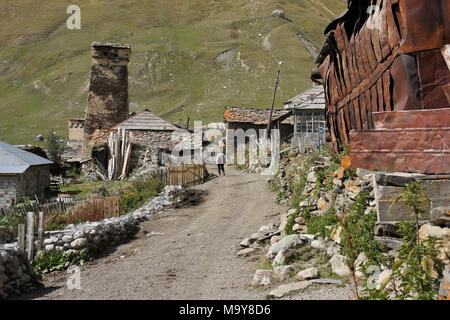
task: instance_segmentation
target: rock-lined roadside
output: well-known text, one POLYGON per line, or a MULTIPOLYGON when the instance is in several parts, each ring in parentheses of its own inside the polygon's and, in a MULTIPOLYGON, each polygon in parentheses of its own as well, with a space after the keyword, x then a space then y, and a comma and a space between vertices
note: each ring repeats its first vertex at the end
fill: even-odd
MULTIPOLYGON (((280 287, 271 291, 269 295, 277 298, 288 296, 295 297, 292 293, 305 290, 313 284, 343 284, 339 279, 329 279, 330 273, 333 277, 340 278, 354 286, 353 275, 347 258, 342 251, 346 238, 343 229, 338 222, 351 216, 369 222, 363 227, 373 228, 373 233, 369 236, 373 242, 372 247, 379 244, 379 254, 387 258, 396 256, 404 241, 398 232, 398 228, 394 223, 380 222, 375 223, 379 206, 378 190, 380 177, 387 174, 362 170, 351 171, 351 157, 345 157, 339 167, 327 157, 301 158, 293 159, 282 159, 278 175, 270 180, 274 188, 280 191, 274 201, 280 201, 293 207, 287 209, 278 222, 260 228, 258 232, 243 240, 240 244, 243 248, 251 247, 254 255, 260 248, 271 269, 266 265, 264 269, 255 270, 252 286, 270 287, 278 283, 280 287), (270 238, 270 244, 264 241, 270 238), (314 256, 321 257, 314 260, 314 256)), ((450 239, 450 210, 446 206, 431 209, 429 221, 421 226, 419 234, 420 238, 435 237, 440 239, 435 244, 439 253, 438 258, 444 265, 449 265, 450 239)), ((369 260, 364 251, 359 252, 353 267, 359 288, 366 277, 361 266, 368 266, 369 260)), ((380 289, 382 282, 392 274, 388 264, 383 264, 373 266, 382 271, 375 280, 376 288, 380 289)), ((374 254, 370 252, 371 263, 374 264, 374 254)))
POLYGON ((69 226, 59 232, 44 240, 45 251, 54 249, 64 251, 68 253, 82 253, 88 250, 94 253, 104 250, 110 243, 117 243, 124 240, 137 231, 137 227, 142 221, 146 220, 152 215, 173 204, 171 199, 174 192, 181 190, 181 187, 175 186, 166 186, 162 192, 158 196, 151 199, 140 208, 129 214, 123 216, 106 219, 98 222, 86 222, 69 226))
MULTIPOLYGON (((148 220, 150 216, 179 201, 184 201, 183 196, 176 198, 177 194, 182 188, 178 186, 166 186, 158 196, 151 199, 140 208, 131 213, 118 217, 106 219, 98 222, 86 222, 75 225, 71 225, 47 238, 44 240, 45 250, 60 250, 67 254, 71 253, 80 254, 93 255, 106 249, 109 245, 117 243, 126 239, 135 233, 139 230, 139 224, 143 221, 148 220)), ((11 296, 27 292, 32 288, 32 271, 24 256, 18 252, 18 247, 17 242, 0 247, 0 299, 5 299, 11 296)), ((42 250, 37 255, 43 254, 42 250)))

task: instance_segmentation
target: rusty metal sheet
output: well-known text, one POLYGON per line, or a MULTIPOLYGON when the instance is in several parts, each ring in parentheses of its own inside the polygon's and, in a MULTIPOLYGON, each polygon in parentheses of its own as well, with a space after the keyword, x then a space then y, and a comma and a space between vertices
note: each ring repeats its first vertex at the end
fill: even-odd
POLYGON ((393 109, 391 102, 390 84, 391 80, 390 71, 388 70, 383 74, 382 78, 383 86, 383 93, 385 110, 388 111, 392 111, 393 109))
POLYGON ((387 14, 388 36, 391 49, 392 50, 399 45, 401 37, 400 36, 399 31, 395 22, 393 9, 391 0, 384 0, 388 2, 387 3, 386 14, 387 12, 387 14))
POLYGON ((403 53, 408 53, 441 48, 445 44, 446 33, 444 21, 449 19, 448 4, 446 4, 447 8, 447 12, 443 12, 443 6, 440 2, 446 2, 449 0, 436 0, 432 1, 416 0, 399 0, 401 30, 403 35, 400 50, 403 53))
POLYGON ((350 133, 352 166, 369 170, 390 170, 398 172, 408 172, 428 174, 448 174, 450 171, 450 151, 442 149, 442 139, 450 141, 450 129, 446 128, 428 128, 424 129, 403 129, 401 132, 397 130, 376 130, 361 132, 353 131, 350 133), (403 139, 398 139, 400 133, 403 139))
POLYGON ((419 128, 448 128, 450 121, 450 107, 445 109, 421 110, 402 111, 386 112, 379 112, 374 114, 373 117, 374 125, 375 129, 396 129, 419 128))
POLYGON ((384 102, 383 87, 382 78, 380 78, 377 82, 376 88, 377 87, 378 105, 378 109, 381 113, 381 111, 386 111, 385 109, 384 102))
POLYGON ((420 99, 420 93, 419 76, 417 68, 417 63, 413 54, 400 54, 395 60, 390 70, 393 82, 393 89, 392 96, 394 104, 394 110, 410 110, 421 109, 422 107, 420 99))
POLYGON ((435 50, 431 51, 427 51, 418 53, 417 56, 420 74, 420 78, 422 85, 422 104, 425 109, 429 109, 448 108, 450 105, 445 91, 447 86, 450 84, 450 72, 445 60, 440 50, 435 50))

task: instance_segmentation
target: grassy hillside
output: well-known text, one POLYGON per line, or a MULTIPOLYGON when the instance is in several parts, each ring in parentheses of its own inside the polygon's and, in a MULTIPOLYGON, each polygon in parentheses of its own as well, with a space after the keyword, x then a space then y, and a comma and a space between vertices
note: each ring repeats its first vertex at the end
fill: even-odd
POLYGON ((319 47, 323 44, 323 28, 345 8, 345 0, 117 0, 48 0, 44 1, 26 0, 0 1, 0 139, 10 143, 34 143, 34 137, 53 128, 62 136, 67 137, 67 118, 72 117, 83 117, 86 104, 91 61, 89 44, 94 41, 105 41, 131 44, 133 52, 129 69, 130 99, 130 111, 138 111, 148 108, 172 122, 185 122, 189 115, 192 120, 221 121, 225 105, 265 108, 270 106, 276 69, 273 56, 284 62, 277 102, 279 108, 284 101, 312 86, 308 76, 314 65, 311 57, 296 35, 300 32, 319 47), (72 3, 80 6, 82 15, 81 30, 67 30, 66 25, 66 7, 72 3), (223 51, 231 48, 236 48, 226 63, 215 62, 215 57, 223 51), (291 22, 270 16, 274 9, 283 9, 291 22))

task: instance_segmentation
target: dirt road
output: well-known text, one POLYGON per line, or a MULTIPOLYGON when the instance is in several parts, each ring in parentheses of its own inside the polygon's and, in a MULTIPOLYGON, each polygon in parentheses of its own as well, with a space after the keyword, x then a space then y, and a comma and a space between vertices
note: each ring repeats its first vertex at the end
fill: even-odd
POLYGON ((34 292, 24 298, 45 299, 264 299, 268 290, 250 288, 249 284, 258 263, 259 255, 246 258, 238 258, 236 254, 240 241, 256 231, 263 225, 277 220, 279 214, 286 209, 274 205, 273 195, 268 189, 265 176, 257 174, 243 174, 228 167, 226 176, 215 178, 195 188, 208 191, 205 201, 198 206, 166 211, 153 216, 147 221, 141 224, 142 229, 134 239, 113 249, 107 256, 81 266, 81 290, 68 290, 65 285, 69 275, 65 272, 54 273, 43 278, 46 288, 34 292))

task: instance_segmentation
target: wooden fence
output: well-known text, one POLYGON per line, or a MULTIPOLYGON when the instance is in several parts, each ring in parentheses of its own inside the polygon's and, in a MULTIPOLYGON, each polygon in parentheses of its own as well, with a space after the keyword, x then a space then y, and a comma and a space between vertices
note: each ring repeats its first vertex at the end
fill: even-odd
POLYGON ((200 164, 186 165, 182 164, 177 166, 169 166, 169 185, 180 185, 186 187, 203 183, 205 179, 206 175, 206 168, 204 164, 200 164))
POLYGON ((164 185, 168 185, 169 183, 169 170, 166 168, 157 168, 159 169, 150 172, 149 175, 152 178, 159 181, 164 185))
POLYGON ((37 203, 37 202, 26 204, 22 204, 18 206, 6 208, 0 208, 0 216, 27 215, 28 212, 34 212, 36 213, 41 211, 45 213, 56 212, 66 212, 68 209, 81 202, 76 197, 70 201, 66 200, 48 203, 37 203))

